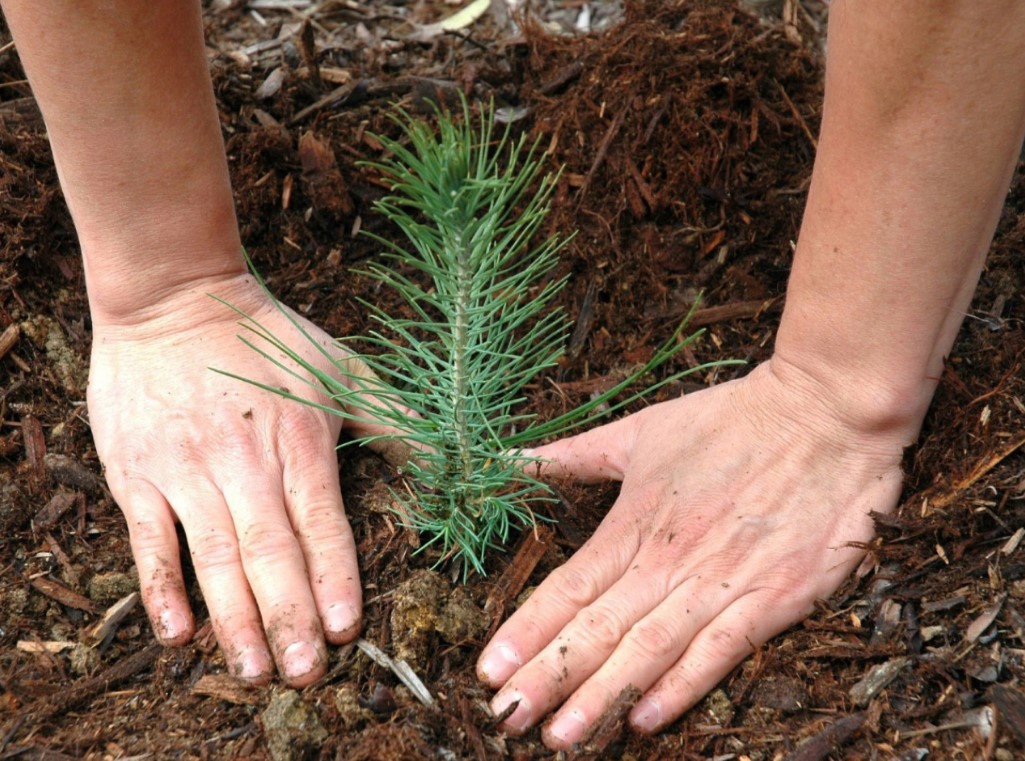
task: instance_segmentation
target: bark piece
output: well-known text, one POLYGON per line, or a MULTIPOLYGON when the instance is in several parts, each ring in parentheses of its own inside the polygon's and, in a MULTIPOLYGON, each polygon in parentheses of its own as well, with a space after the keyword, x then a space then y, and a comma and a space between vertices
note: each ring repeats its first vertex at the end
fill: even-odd
POLYGON ((59 583, 44 577, 39 577, 31 580, 30 585, 38 592, 66 606, 91 613, 96 613, 100 611, 91 600, 59 583))
POLYGON ((861 706, 865 705, 898 676, 900 672, 911 665, 913 659, 907 656, 902 656, 874 666, 850 691, 850 697, 855 704, 861 706))

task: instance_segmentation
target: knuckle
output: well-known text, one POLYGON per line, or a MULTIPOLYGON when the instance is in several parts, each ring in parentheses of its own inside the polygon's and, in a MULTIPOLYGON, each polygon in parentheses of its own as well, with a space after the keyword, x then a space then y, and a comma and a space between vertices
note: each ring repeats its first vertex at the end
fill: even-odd
POLYGON ((654 620, 642 620, 631 629, 626 638, 633 649, 639 651, 645 656, 655 660, 664 660, 668 658, 677 656, 680 650, 678 637, 674 631, 662 621, 654 620))
POLYGON ((296 537, 290 528, 281 524, 263 521, 255 523, 245 529, 240 539, 241 552, 243 559, 259 561, 272 560, 294 554, 296 550, 296 537))
POLYGON ((237 566, 241 561, 238 544, 235 537, 222 529, 213 528, 190 538, 190 553, 198 570, 213 571, 229 567, 237 566))
POLYGON ((576 608, 582 608, 589 605, 598 597, 602 590, 598 580, 592 573, 572 565, 563 565, 551 574, 550 581, 552 589, 568 603, 576 608))
POLYGON ((325 439, 329 437, 329 427, 323 412, 307 405, 289 402, 289 405, 281 410, 277 419, 278 434, 286 451, 292 448, 307 449, 314 445, 318 445, 325 439))
POLYGON ((297 505, 303 533, 307 538, 322 541, 332 541, 343 537, 346 533, 346 522, 341 507, 332 500, 321 499, 310 503, 297 505))
POLYGON ((734 631, 725 627, 716 627, 709 632, 707 637, 703 638, 700 650, 703 662, 709 667, 726 666, 730 667, 752 649, 749 638, 744 632, 734 631))
POLYGON ((592 606, 578 613, 576 621, 582 638, 597 649, 607 652, 615 648, 622 640, 627 629, 621 615, 606 606, 592 606))
POLYGON ((168 534, 162 521, 146 517, 142 517, 128 521, 129 534, 131 543, 137 556, 160 556, 170 553, 171 538, 168 534))

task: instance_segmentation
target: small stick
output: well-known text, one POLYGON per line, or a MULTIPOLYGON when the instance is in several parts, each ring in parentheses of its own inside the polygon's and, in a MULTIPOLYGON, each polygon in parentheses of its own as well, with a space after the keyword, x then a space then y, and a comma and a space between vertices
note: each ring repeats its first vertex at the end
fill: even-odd
POLYGON ((310 105, 296 113, 288 122, 288 126, 293 126, 302 121, 308 116, 336 102, 345 102, 361 85, 365 85, 365 80, 355 80, 355 81, 344 84, 336 88, 310 105))
POLYGON ((528 532, 524 537, 512 560, 504 570, 485 602, 484 610, 487 615, 497 608, 503 608, 520 594, 530 576, 552 541, 553 533, 549 527, 539 524, 534 531, 528 532))
POLYGON ((116 628, 125 617, 129 614, 139 601, 140 597, 138 592, 132 592, 117 602, 108 609, 100 621, 87 631, 84 639, 86 643, 94 646, 104 641, 116 628))
POLYGON ((21 652, 32 653, 43 653, 56 654, 75 647, 76 643, 72 641, 47 641, 25 640, 19 640, 16 645, 16 649, 21 652))
POLYGON ((425 705, 429 707, 433 706, 434 701, 428 689, 414 672, 407 662, 403 660, 395 661, 383 651, 365 639, 359 638, 355 645, 376 663, 381 666, 390 669, 401 682, 425 705))
POLYGON ((964 492, 1009 456, 1025 444, 1025 435, 1012 442, 1008 445, 977 464, 969 475, 954 485, 950 491, 930 500, 930 509, 939 509, 949 506, 964 492))
POLYGON ((24 711, 24 715, 29 716, 34 724, 43 722, 54 716, 62 713, 97 694, 103 692, 116 683, 129 678, 149 667, 163 649, 162 645, 155 643, 118 661, 96 676, 81 679, 65 688, 58 694, 41 698, 24 711))
POLYGON ((39 577, 30 580, 30 585, 38 592, 66 606, 91 613, 99 613, 98 609, 91 600, 59 583, 43 577, 39 577))
POLYGON ((785 102, 815 151, 818 149, 817 140, 805 120, 796 107, 796 106, 790 98, 781 84, 777 82, 777 85, 785 102))
POLYGON ((602 753, 619 734, 629 712, 642 696, 642 691, 634 685, 627 685, 597 720, 587 739, 585 746, 586 751, 602 753))
POLYGON ((606 132, 597 150, 594 161, 589 171, 579 192, 578 197, 581 201, 586 195, 592 180, 598 169, 604 161, 612 142, 619 131, 625 119, 626 113, 625 107, 615 117, 606 132))

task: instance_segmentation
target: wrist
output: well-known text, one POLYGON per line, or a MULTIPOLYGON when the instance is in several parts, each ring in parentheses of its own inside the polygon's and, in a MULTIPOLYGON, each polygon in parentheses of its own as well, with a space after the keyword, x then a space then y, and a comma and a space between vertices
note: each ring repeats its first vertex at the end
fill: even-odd
POLYGON ((139 324, 161 314, 177 296, 191 290, 204 289, 204 294, 215 284, 247 274, 233 209, 229 207, 220 213, 163 213, 153 220, 126 220, 119 227, 116 217, 107 229, 79 229, 89 302, 94 326, 139 324))
POLYGON ((774 376, 783 384, 819 399, 831 415, 849 429, 866 434, 892 436, 904 447, 914 443, 938 383, 939 373, 915 372, 906 367, 892 372, 844 357, 840 359, 823 352, 806 350, 780 339, 768 364, 774 376))

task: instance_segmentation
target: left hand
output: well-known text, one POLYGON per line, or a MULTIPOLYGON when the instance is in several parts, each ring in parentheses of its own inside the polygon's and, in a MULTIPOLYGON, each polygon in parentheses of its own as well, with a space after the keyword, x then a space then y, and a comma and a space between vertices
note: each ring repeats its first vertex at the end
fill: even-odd
POLYGON ((649 732, 661 729, 696 703, 761 643, 810 614, 815 600, 831 595, 859 560, 874 531, 869 511, 892 511, 900 492, 902 441, 894 433, 856 425, 836 409, 809 377, 794 383, 795 373, 775 373, 770 360, 745 378, 658 405, 575 437, 534 449, 532 454, 550 460, 549 475, 622 479, 621 495, 593 536, 566 564, 551 574, 498 632, 483 653, 478 667, 481 678, 501 690, 491 703, 495 714, 520 701, 503 726, 520 733, 562 704, 542 733, 547 745, 565 749, 582 740, 623 689, 632 685, 645 694, 628 717, 634 728, 649 732))

